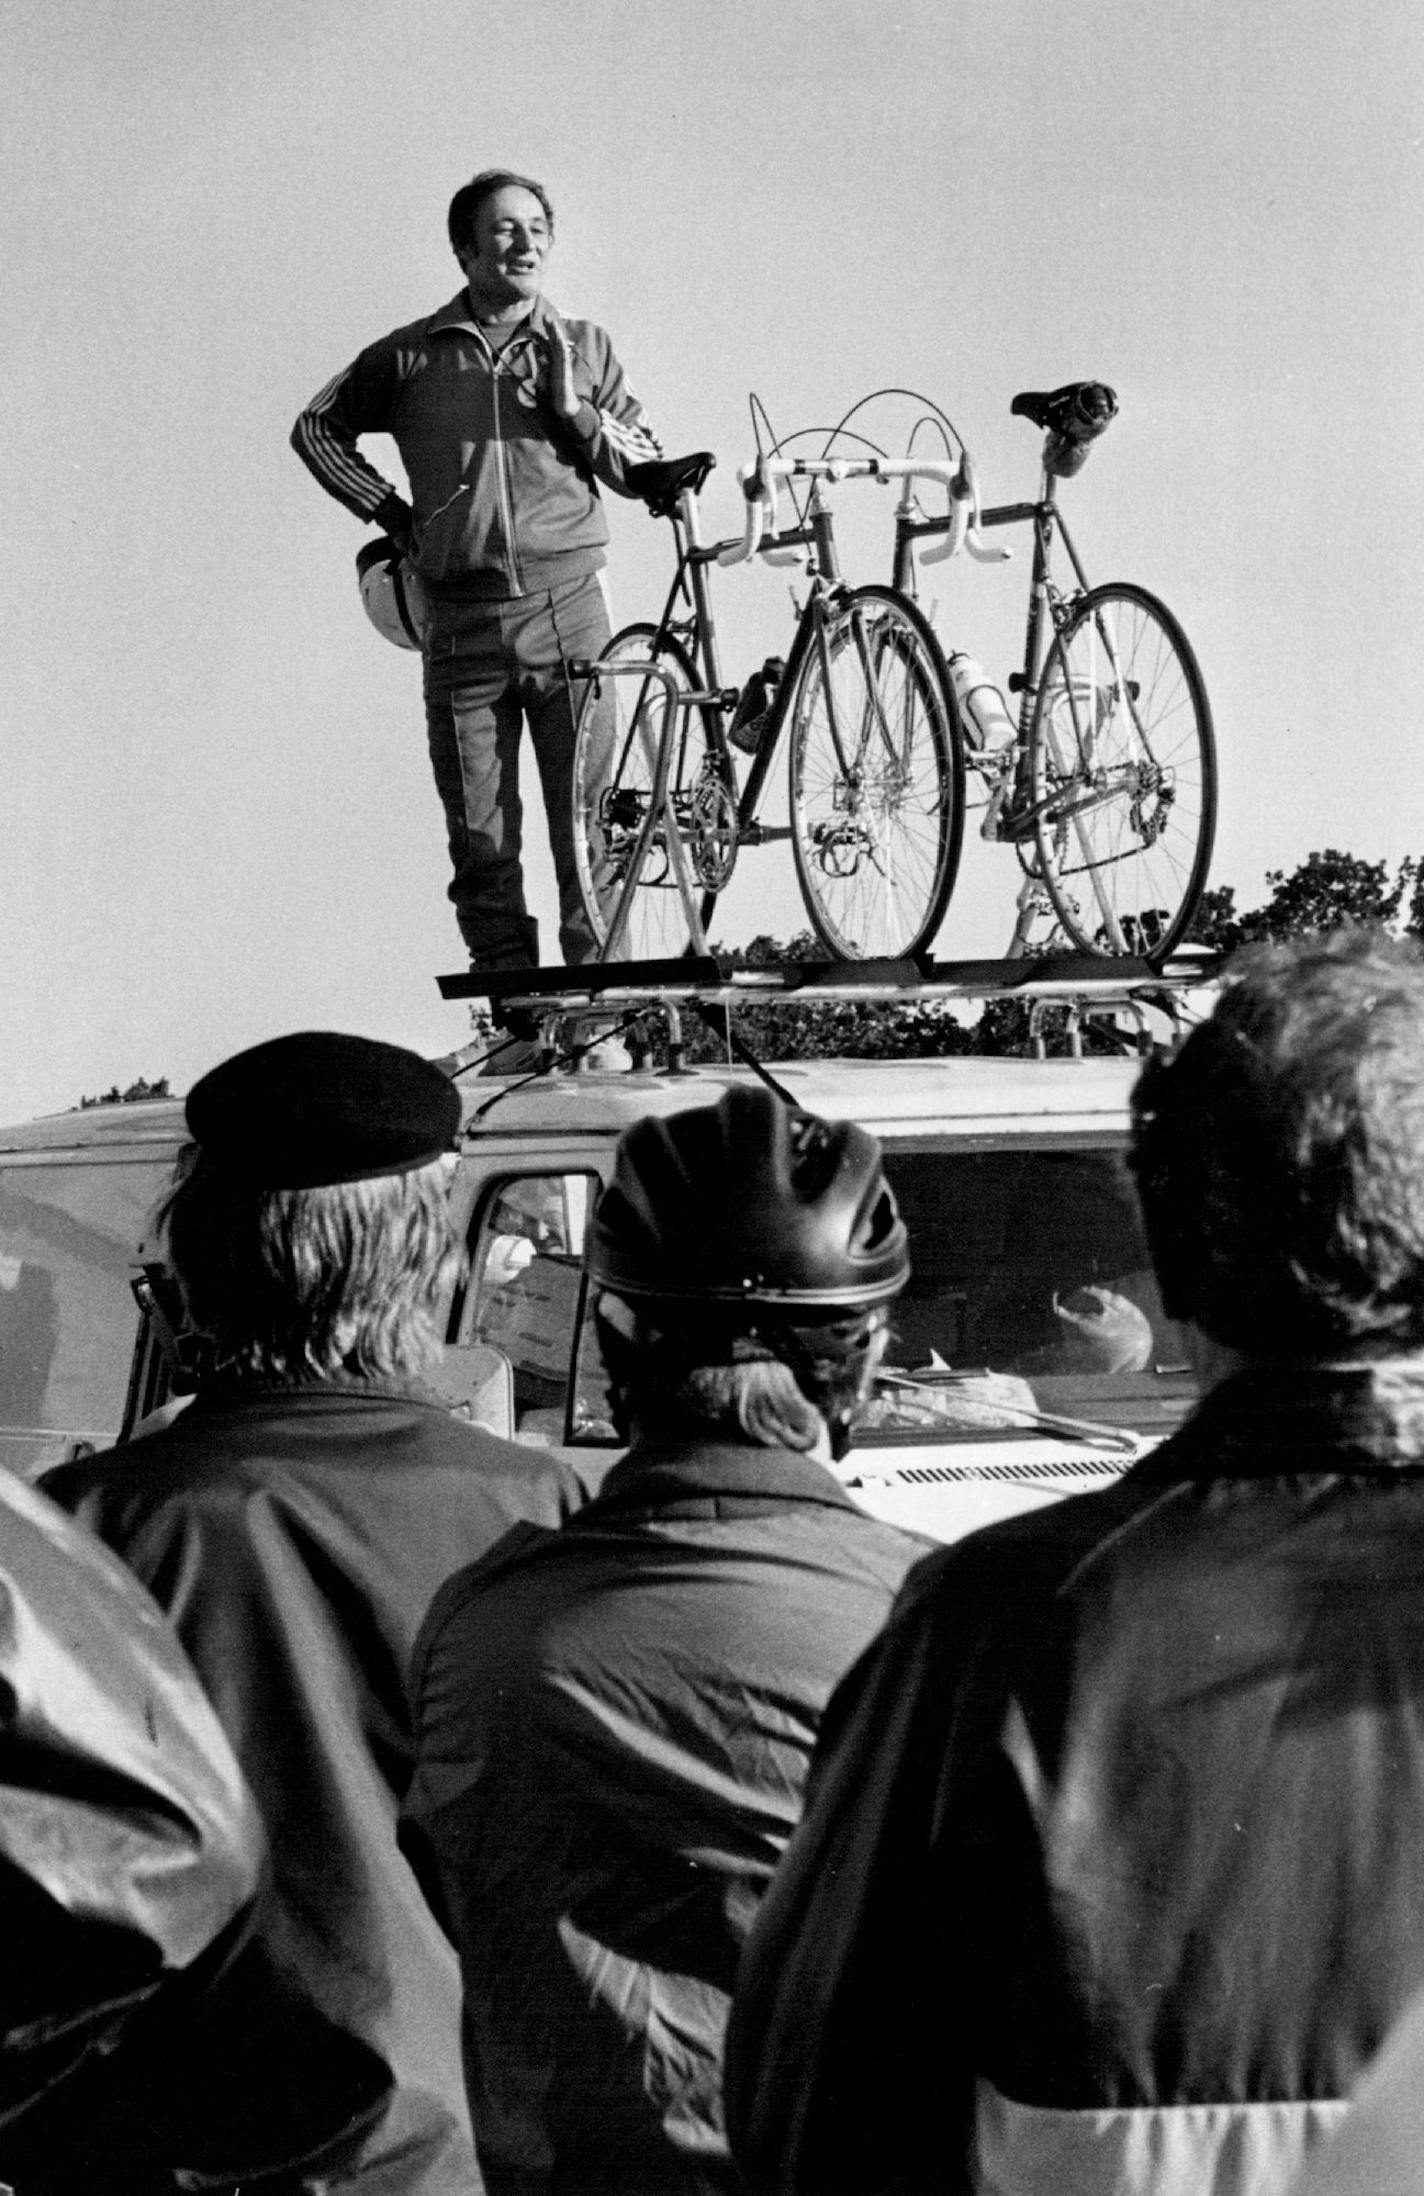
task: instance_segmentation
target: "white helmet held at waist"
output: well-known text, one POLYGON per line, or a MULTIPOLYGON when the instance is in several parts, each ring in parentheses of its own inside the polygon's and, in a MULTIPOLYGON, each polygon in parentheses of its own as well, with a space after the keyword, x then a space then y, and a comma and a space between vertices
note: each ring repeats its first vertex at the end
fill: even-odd
POLYGON ((428 616, 426 599, 418 574, 389 536, 381 536, 363 546, 356 558, 358 582, 363 604, 373 625, 384 638, 402 649, 420 650, 428 616))

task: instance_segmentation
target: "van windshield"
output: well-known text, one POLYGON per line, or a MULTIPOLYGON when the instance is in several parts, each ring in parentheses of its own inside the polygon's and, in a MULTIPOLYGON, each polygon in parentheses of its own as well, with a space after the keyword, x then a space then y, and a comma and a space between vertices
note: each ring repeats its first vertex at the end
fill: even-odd
POLYGON ((1018 1144, 979 1150, 886 1147, 886 1168, 909 1231, 914 1274, 893 1311, 885 1377, 857 1437, 861 1443, 912 1431, 915 1437, 1032 1429, 1032 1412, 1065 1413, 1151 1435, 1164 1434, 1183 1417, 1194 1396, 1184 1335, 1162 1309, 1121 1147, 1018 1144))
MULTIPOLYGON (((854 1436, 857 1447, 1032 1434, 1036 1414, 1069 1416, 1156 1437, 1171 1431, 1194 1399, 1183 1336, 1163 1314, 1119 1143, 1016 1142, 979 1147, 887 1138, 885 1166, 910 1231, 912 1282, 892 1310, 891 1340, 880 1381, 854 1436)), ((553 1174, 506 1180, 485 1200, 472 1233, 471 1285, 454 1330, 461 1339, 493 1346, 512 1367, 512 1430, 525 1440, 609 1443, 616 1438, 582 1279, 583 1234, 597 1184, 589 1175, 553 1174)))

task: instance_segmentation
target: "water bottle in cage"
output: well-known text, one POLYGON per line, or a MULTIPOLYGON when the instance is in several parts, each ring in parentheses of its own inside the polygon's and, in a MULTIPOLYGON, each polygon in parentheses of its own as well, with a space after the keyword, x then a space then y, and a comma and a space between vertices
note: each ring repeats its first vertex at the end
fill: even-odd
POLYGON ((1017 725, 1000 690, 990 679, 982 666, 962 652, 954 652, 947 661, 966 739, 972 749, 998 748, 1017 738, 1017 725))
POLYGON ((770 715, 771 707, 784 672, 784 661, 778 657, 770 657, 748 680, 737 703, 727 733, 728 741, 741 752, 750 755, 756 752, 770 715))

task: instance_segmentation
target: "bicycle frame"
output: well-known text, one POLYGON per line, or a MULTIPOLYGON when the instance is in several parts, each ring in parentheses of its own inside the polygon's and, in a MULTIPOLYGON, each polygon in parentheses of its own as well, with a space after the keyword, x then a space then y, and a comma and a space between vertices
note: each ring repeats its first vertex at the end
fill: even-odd
MULTIPOLYGON (((1024 524, 1033 526, 1033 549, 1022 670, 1009 676, 1008 690, 1019 698, 1016 732, 1011 746, 986 753, 968 724, 969 763, 992 780, 983 837, 1007 837, 1016 845, 1025 874, 1009 956, 1026 951, 1035 919, 1045 911, 1041 873, 1027 855, 1036 822, 1060 812, 1080 842, 1104 929, 1117 951, 1129 950, 1105 883, 1093 862, 1084 836, 1087 811, 1116 797, 1112 787, 1074 796, 1071 808, 1058 811, 1059 794, 1035 802, 1025 776, 1044 669, 1055 634, 1069 624, 1075 604, 1091 587, 1054 493, 1056 476, 1042 457, 1037 499, 981 509, 972 462, 965 452, 952 494, 956 500, 948 518, 916 519, 908 481, 897 509, 892 584, 913 599, 918 599, 915 542, 921 538, 950 536, 939 557, 951 556, 962 543, 982 561, 1005 558, 1010 552, 988 550, 977 537, 991 530, 1024 524), (1069 595, 1054 583, 1050 567, 1055 536, 1060 536, 1078 585, 1069 595), (998 821, 1006 798, 1014 801, 1015 830, 1001 834, 998 821)), ((1138 711, 1136 686, 1121 674, 1113 635, 1104 624, 1099 630, 1104 652, 1147 757, 1153 757, 1151 736, 1138 711)), ((1066 695, 1078 753, 1090 752, 1092 741, 1079 719, 1080 701, 1071 691, 1066 695)))
MULTIPOLYGON (((811 648, 819 651, 832 738, 841 767, 849 774, 859 758, 836 716, 826 614, 843 582, 834 536, 833 515, 821 485, 831 468, 814 469, 805 520, 758 541, 755 552, 781 563, 808 557, 809 587, 765 728, 740 787, 723 717, 738 701, 740 689, 724 686, 709 574, 712 566, 746 559, 749 543, 703 542, 697 490, 682 489, 673 522, 678 549, 677 566, 656 631, 682 645, 704 684, 678 692, 667 674, 661 674, 668 693, 656 767, 655 790, 625 889, 612 921, 603 957, 614 957, 626 926, 628 903, 665 805, 674 743, 691 710, 702 710, 707 742, 729 787, 737 789, 735 824, 737 845, 760 845, 792 837, 791 827, 764 824, 756 814, 764 788, 781 747, 782 734, 811 648)), ((691 934, 694 947, 702 951, 718 893, 705 890, 691 934)), ((867 663, 867 692, 873 699, 880 737, 893 746, 893 735, 881 707, 877 685, 867 663)), ((680 847, 678 883, 686 904, 680 847)), ((665 833, 670 848, 679 838, 673 827, 665 833)), ((857 633, 857 645, 864 651, 865 635, 857 633)))
MULTIPOLYGON (((1022 670, 1009 676, 1009 691, 1019 696, 1017 739, 1020 750, 1026 748, 1044 662, 1065 603, 1050 574, 1054 536, 1060 536, 1081 592, 1086 592, 1090 584, 1054 494, 1054 477, 1045 465, 1041 465, 1038 499, 976 510, 974 524, 982 532, 1019 525, 1033 526, 1033 549, 1022 670)), ((892 585, 912 599, 919 600, 918 569, 913 545, 918 538, 942 537, 957 526, 955 518, 915 519, 908 484, 896 511, 892 585)), ((965 734, 972 741, 972 727, 965 734)))
POLYGON ((615 711, 616 744, 605 758, 599 720, 581 704, 575 740, 575 830, 581 892, 607 958, 654 925, 654 958, 669 952, 680 900, 686 919, 683 934, 697 951, 743 846, 789 841, 803 902, 826 947, 850 959, 919 952, 942 920, 957 869, 963 809, 963 763, 955 704, 940 651, 921 613, 884 584, 850 588, 841 575, 827 488, 846 479, 953 481, 955 467, 939 457, 801 459, 774 451, 740 472, 747 513, 742 539, 709 543, 702 537, 699 492, 710 462, 700 455, 648 477, 648 501, 674 525, 677 562, 659 621, 618 634, 596 666, 574 666, 575 677, 637 676, 643 691, 615 711), (755 559, 803 564, 809 573, 785 660, 768 683, 759 674, 740 688, 724 686, 710 568, 755 559), (791 747, 787 823, 766 823, 759 814, 786 733, 791 747), (790 526, 778 524, 777 493, 795 479, 810 487, 790 526), (689 869, 702 893, 698 909, 690 906, 689 869), (638 899, 672 885, 676 897, 638 899), (740 772, 734 747, 749 758, 740 772))

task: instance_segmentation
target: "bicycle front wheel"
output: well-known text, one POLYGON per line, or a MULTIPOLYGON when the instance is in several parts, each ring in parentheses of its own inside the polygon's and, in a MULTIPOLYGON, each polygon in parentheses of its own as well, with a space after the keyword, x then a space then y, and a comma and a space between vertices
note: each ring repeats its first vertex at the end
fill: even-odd
MULTIPOLYGON (((605 944, 625 887, 632 876, 649 809, 666 706, 666 690, 661 679, 626 674, 599 679, 595 673, 585 688, 576 723, 573 774, 574 861, 585 913, 600 945, 605 944)), ((630 960, 676 957, 689 942, 690 928, 665 817, 655 826, 639 867, 617 955, 630 960)), ((696 686, 693 668, 680 645, 647 623, 622 628, 601 654, 598 664, 658 664, 668 669, 681 693, 696 686)), ((690 811, 697 786, 706 773, 707 749, 699 710, 678 707, 668 784, 676 816, 690 811)))
POLYGON ((803 897, 819 940, 839 959, 906 957, 929 945, 943 918, 957 874, 964 817, 964 762, 957 708, 938 642, 917 607, 890 588, 867 586, 852 590, 826 617, 821 635, 806 655, 792 707, 789 792, 793 850, 803 897))
POLYGON ((1181 939, 1196 913, 1206 881, 1214 837, 1217 783, 1212 718, 1197 661, 1177 621, 1154 596, 1132 585, 1114 584, 1087 591, 1055 638, 1046 660, 1030 732, 1029 769, 1037 851, 1044 883, 1064 932, 1080 948, 1103 955, 1167 952, 1181 939))

